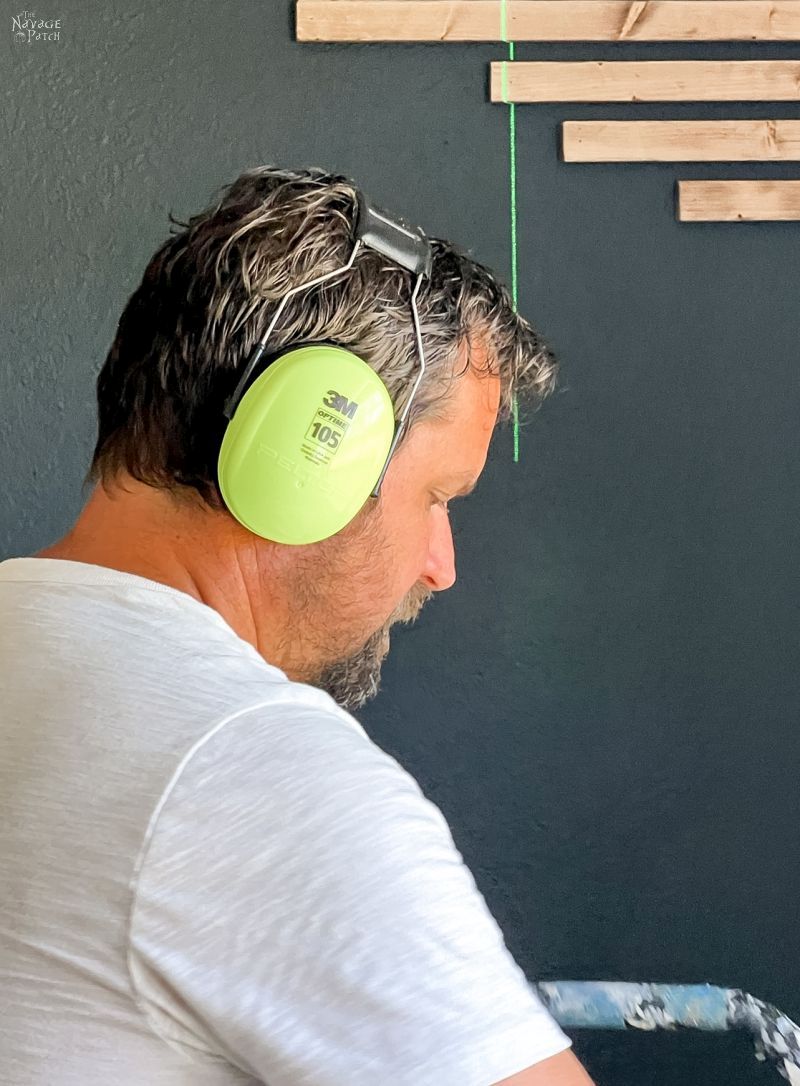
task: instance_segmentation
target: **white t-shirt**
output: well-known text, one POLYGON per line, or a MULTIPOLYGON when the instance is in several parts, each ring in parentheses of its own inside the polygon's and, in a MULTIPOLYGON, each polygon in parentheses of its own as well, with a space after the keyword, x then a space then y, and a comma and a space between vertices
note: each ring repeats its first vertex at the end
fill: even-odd
POLYGON ((543 1007, 510 954, 441 814, 401 765, 372 742, 357 721, 320 690, 290 681, 236 634, 216 611, 179 591, 138 576, 66 560, 17 558, 0 563, 0 1078, 5 1086, 220 1086, 260 1083, 285 1086, 487 1086, 568 1047, 570 1042, 543 1007))

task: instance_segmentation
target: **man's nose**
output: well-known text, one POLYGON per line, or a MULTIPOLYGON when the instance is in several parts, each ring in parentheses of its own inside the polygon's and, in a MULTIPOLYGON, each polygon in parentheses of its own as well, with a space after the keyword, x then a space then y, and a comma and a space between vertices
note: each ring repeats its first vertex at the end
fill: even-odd
POLYGON ((433 519, 426 562, 420 579, 434 591, 441 591, 452 587, 456 579, 454 548, 448 512, 442 507, 433 510, 433 519))

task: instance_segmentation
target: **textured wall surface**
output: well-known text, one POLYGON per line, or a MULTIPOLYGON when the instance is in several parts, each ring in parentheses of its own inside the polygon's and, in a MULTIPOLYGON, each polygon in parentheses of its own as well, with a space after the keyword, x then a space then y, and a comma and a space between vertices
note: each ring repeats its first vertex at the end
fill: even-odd
MULTIPOLYGON (((558 122, 563 118, 798 116, 797 107, 784 106, 519 106, 520 309, 537 323, 563 362, 561 390, 522 431, 520 464, 512 463, 511 429, 497 432, 479 491, 453 508, 460 581, 428 607, 415 627, 396 633, 380 697, 360 715, 373 737, 407 766, 443 811, 518 960, 529 976, 708 982, 742 987, 800 1018, 797 829, 800 818, 800 699, 798 577, 800 460, 797 284, 800 224, 678 225, 671 205, 676 177, 796 177, 793 165, 568 165, 558 162, 558 122)), ((507 110, 487 101, 487 62, 504 56, 501 45, 300 45, 288 0, 83 2, 47 0, 36 16, 61 19, 61 41, 14 45, 8 7, 0 46, 4 123, 2 187, 3 298, 0 379, 0 557, 32 553, 66 531, 83 503, 80 486, 94 439, 94 382, 121 312, 169 221, 205 206, 218 186, 257 162, 333 168, 356 177, 375 202, 463 245, 505 275, 509 269, 507 110)), ((741 1037, 579 1035, 576 1046, 599 1083, 734 1086, 773 1081, 741 1037)), ((800 57, 800 47, 631 46, 626 57, 800 57)), ((614 57, 612 46, 517 46, 519 59, 614 57)))

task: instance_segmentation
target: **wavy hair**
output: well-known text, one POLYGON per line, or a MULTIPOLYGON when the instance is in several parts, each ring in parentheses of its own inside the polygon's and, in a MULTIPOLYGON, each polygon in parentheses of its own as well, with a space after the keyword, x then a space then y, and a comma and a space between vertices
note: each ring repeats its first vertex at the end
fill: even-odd
MULTIPOLYGON (((194 488, 211 508, 224 508, 217 481, 217 456, 227 421, 222 409, 286 290, 345 264, 351 255, 358 193, 351 179, 315 168, 293 172, 266 165, 246 172, 223 190, 213 206, 183 222, 170 216, 174 229, 146 266, 142 281, 123 310, 114 340, 97 380, 98 438, 86 481, 110 481, 122 471, 149 485, 165 489, 194 488)), ((409 414, 404 438, 418 420, 440 414, 453 379, 462 347, 466 342, 467 365, 477 371, 471 346, 480 339, 485 370, 500 374, 501 386, 499 421, 509 419, 513 395, 537 405, 554 388, 557 363, 533 326, 515 312, 510 294, 490 270, 453 244, 433 237, 432 277, 422 283, 417 299, 427 370, 409 414)), ((410 300, 416 276, 363 246, 349 271, 290 299, 268 345, 269 357, 294 342, 329 339, 355 352, 369 363, 385 382, 399 416, 419 372, 410 300)))

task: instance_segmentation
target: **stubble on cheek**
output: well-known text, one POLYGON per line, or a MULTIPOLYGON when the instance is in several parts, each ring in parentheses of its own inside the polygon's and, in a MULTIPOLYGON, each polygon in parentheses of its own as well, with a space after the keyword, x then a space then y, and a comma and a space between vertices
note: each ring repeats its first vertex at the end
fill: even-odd
POLYGON ((293 615, 289 637, 293 644, 286 647, 305 673, 316 673, 357 653, 389 621, 385 601, 391 593, 392 548, 382 534, 379 511, 375 510, 363 521, 311 549, 299 559, 293 573, 291 594, 293 615))
POLYGON ((321 666, 311 682, 330 694, 341 707, 351 711, 362 706, 377 695, 380 685, 382 663, 390 650, 390 627, 397 622, 408 623, 414 621, 424 604, 433 594, 424 584, 416 583, 387 614, 386 610, 377 613, 369 607, 391 595, 391 578, 396 566, 396 555, 385 538, 372 536, 358 555, 358 568, 354 569, 349 583, 354 607, 347 612, 347 634, 350 644, 344 645, 344 635, 334 654, 332 643, 328 643, 321 666))

